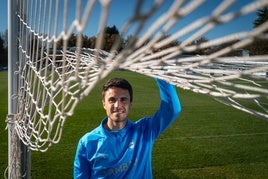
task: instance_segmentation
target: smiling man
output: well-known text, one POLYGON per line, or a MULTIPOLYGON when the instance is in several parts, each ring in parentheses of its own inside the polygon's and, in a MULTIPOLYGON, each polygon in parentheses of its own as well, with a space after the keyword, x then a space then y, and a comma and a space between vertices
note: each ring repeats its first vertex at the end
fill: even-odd
POLYGON ((107 81, 104 85, 102 91, 102 103, 107 115, 102 121, 99 127, 86 134, 80 139, 78 144, 74 162, 74 178, 147 178, 152 178, 152 169, 151 165, 153 144, 156 139, 177 117, 181 111, 181 106, 174 86, 162 80, 156 79, 160 92, 161 102, 160 106, 156 113, 150 117, 145 117, 140 119, 135 122, 131 122, 128 118, 128 114, 132 105, 133 95, 132 87, 126 79, 114 78, 107 81))
POLYGON ((109 130, 118 130, 122 129, 126 125, 128 118, 127 118, 130 108, 132 104, 132 89, 130 85, 125 81, 124 80, 125 85, 125 89, 122 82, 122 87, 120 87, 121 80, 116 79, 112 79, 105 85, 103 89, 102 100, 103 106, 106 111, 107 116, 108 120, 104 127, 109 130))

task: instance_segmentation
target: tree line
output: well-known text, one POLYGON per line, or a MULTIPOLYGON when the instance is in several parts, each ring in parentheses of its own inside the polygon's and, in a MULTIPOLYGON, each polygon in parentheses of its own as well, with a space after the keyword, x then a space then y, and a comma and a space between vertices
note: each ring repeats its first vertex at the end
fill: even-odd
MULTIPOLYGON (((129 36, 125 39, 121 37, 119 31, 115 25, 111 27, 107 26, 104 30, 104 42, 101 49, 109 52, 111 49, 116 39, 119 43, 117 50, 120 51, 124 49, 132 40, 138 40, 132 38, 134 37, 129 36)), ((255 55, 268 54, 268 48, 267 39, 255 39, 254 42, 244 48, 245 51, 246 49, 249 53, 249 55, 255 55)), ((7 32, 0 34, 0 68, 7 66, 7 54, 8 50, 7 43, 7 32)), ((253 23, 254 29, 268 20, 268 8, 266 7, 257 11, 257 17, 253 23)), ((230 46, 233 43, 228 43, 217 46, 211 47, 204 49, 197 50, 193 53, 201 55, 207 55, 226 47, 230 46)), ((97 36, 88 37, 87 35, 82 35, 80 38, 82 42, 82 47, 87 48, 95 48, 96 44, 97 36)), ((68 40, 67 47, 75 47, 77 44, 77 38, 78 40, 77 34, 73 33, 68 40)), ((195 45, 197 46, 209 40, 205 37, 201 37, 190 44, 191 45, 195 45)), ((179 45, 181 43, 178 41, 174 41, 162 48, 166 48, 179 45)), ((235 56, 239 55, 237 51, 233 51, 225 55, 228 56, 235 56)), ((64 42, 62 41, 57 42, 57 47, 62 47, 64 42)), ((37 39, 36 42, 31 42, 32 45, 37 44, 37 39)))
POLYGON ((0 70, 1 70, 6 67, 7 67, 8 63, 8 55, 7 40, 7 31, 4 33, 0 33, 0 70))

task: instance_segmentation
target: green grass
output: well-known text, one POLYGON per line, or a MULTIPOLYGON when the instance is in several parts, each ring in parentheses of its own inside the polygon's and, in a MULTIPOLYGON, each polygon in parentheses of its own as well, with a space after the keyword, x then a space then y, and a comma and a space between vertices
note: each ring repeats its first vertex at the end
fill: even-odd
POLYGON ((8 80, 7 75, 8 77, 7 72, 0 72, 0 97, 1 95, 0 104, 0 178, 3 178, 4 170, 5 170, 7 166, 7 162, 8 156, 7 157, 8 149, 8 137, 7 139, 8 133, 6 129, 5 131, 6 124, 5 122, 6 116, 8 112, 8 90, 7 92, 8 87, 7 80, 8 80))
MULTIPOLYGON (((254 117, 250 115, 219 103, 207 96, 198 94, 180 89, 178 89, 183 111, 179 118, 160 137, 155 144, 153 152, 153 168, 154 178, 268 178, 268 122, 254 117)), ((32 178, 72 178, 72 172, 73 160, 77 143, 80 137, 87 132, 98 126, 105 113, 101 104, 101 86, 104 81, 101 81, 90 94, 77 107, 73 116, 68 118, 64 126, 63 135, 59 144, 52 146, 46 153, 36 152, 32 152, 32 178)), ((152 79, 135 73, 127 72, 114 72, 108 77, 115 76, 119 76, 127 79, 132 83, 134 90, 134 104, 130 115, 130 119, 134 120, 144 116, 150 115, 158 108, 159 102, 159 97, 156 85, 152 79)), ((7 132, 5 128, 6 125, 4 121, 7 113, 7 72, 0 72, 0 92, 2 98, 0 102, 0 116, 2 120, 0 127, 0 151, 0 169, 3 173, 7 165, 7 132)))

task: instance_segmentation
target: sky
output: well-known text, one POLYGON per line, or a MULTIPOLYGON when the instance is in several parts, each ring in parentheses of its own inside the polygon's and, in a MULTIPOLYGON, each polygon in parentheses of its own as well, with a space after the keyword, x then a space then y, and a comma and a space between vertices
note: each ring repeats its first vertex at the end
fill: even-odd
MULTIPOLYGON (((257 17, 256 13, 252 13, 227 24, 218 26, 219 27, 204 35, 208 39, 212 39, 216 38, 220 36, 227 35, 239 31, 251 30, 253 27, 253 22, 257 17)), ((134 0, 113 0, 108 19, 107 26, 111 26, 115 25, 120 31, 124 22, 131 16, 131 12, 133 12, 134 7, 134 0)), ((222 0, 208 0, 204 3, 192 13, 181 19, 182 20, 167 33, 171 34, 181 29, 198 18, 202 17, 211 13, 219 3, 222 0)), ((84 34, 91 36, 95 36, 98 32, 98 24, 101 10, 97 2, 94 8, 88 22, 87 26, 84 31, 84 34)), ((0 0, 0 14, 2 18, 2 22, 0 24, 0 33, 4 32, 7 28, 7 0, 0 0)), ((76 14, 76 0, 70 0, 68 8, 68 21, 67 30, 71 24, 76 14)), ((254 0, 237 0, 230 8, 230 10, 234 10, 239 9, 243 5, 253 1, 254 0)), ((159 11, 157 11, 156 15, 161 12, 169 9, 173 1, 171 0, 165 0, 164 4, 159 11)), ((151 4, 151 0, 144 0, 145 4, 143 10, 146 10, 151 4)), ((87 4, 87 0, 82 0, 82 10, 80 14, 82 15, 87 4)), ((40 29, 46 29, 46 33, 49 28, 47 24, 41 23, 40 29)), ((57 33, 61 32, 62 28, 63 21, 59 20, 58 23, 59 28, 57 33)), ((155 17, 153 16, 144 30, 144 31, 150 28, 150 23, 152 23, 155 17)), ((128 32, 130 34, 134 32, 134 30, 137 26, 134 25, 128 32)), ((33 14, 34 17, 39 17, 41 10, 39 9, 36 14, 33 14)), ((59 19, 64 19, 63 18, 63 10, 60 10, 59 19)), ((50 26, 50 32, 53 32, 54 26, 50 26)), ((188 37, 184 36, 180 41, 188 37)), ((63 9, 63 5, 58 8, 63 9)), ((33 23, 37 23, 38 19, 37 20, 33 23)), ((63 0, 59 1, 63 3, 63 0)), ((189 0, 185 1, 189 3, 189 0)))
POLYGON ((1 0, 0 3, 0 18, 1 16, 0 31, 1 33, 5 31, 6 30, 8 25, 7 20, 7 12, 8 14, 7 7, 7 1, 9 0, 1 0))

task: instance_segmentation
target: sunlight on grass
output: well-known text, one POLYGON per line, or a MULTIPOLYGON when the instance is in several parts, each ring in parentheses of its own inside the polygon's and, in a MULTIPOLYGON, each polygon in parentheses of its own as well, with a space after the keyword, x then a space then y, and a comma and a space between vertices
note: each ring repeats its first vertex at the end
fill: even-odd
POLYGON ((173 175, 179 178, 247 178, 262 179, 267 177, 268 175, 268 164, 266 163, 251 163, 249 164, 233 164, 222 166, 209 166, 200 168, 196 168, 176 169, 172 169, 171 172, 173 175))
MULTIPOLYGON (((264 178, 268 178, 268 122, 255 117, 220 103, 207 96, 180 89, 177 89, 182 106, 182 113, 178 118, 160 137, 154 145, 152 162, 154 178, 264 178)), ((134 97, 133 106, 130 113, 129 118, 134 121, 144 116, 152 115, 159 106, 159 96, 156 84, 153 79, 139 74, 125 71, 116 71, 100 82, 96 86, 90 94, 80 102, 76 108, 73 116, 67 118, 63 128, 63 132, 61 140, 57 145, 53 145, 47 152, 32 152, 31 167, 31 172, 32 178, 72 178, 73 162, 77 143, 80 137, 93 129, 99 125, 101 120, 105 117, 105 112, 101 103, 101 88, 106 79, 112 77, 123 77, 130 81, 133 87, 134 93, 134 97)), ((2 98, 0 102, 0 114, 2 121, 0 124, 0 145, 1 150, 0 155, 0 169, 3 173, 8 164, 7 149, 8 145, 7 132, 5 129, 6 125, 4 121, 7 114, 7 72, 0 72, 0 90, 2 98)))

